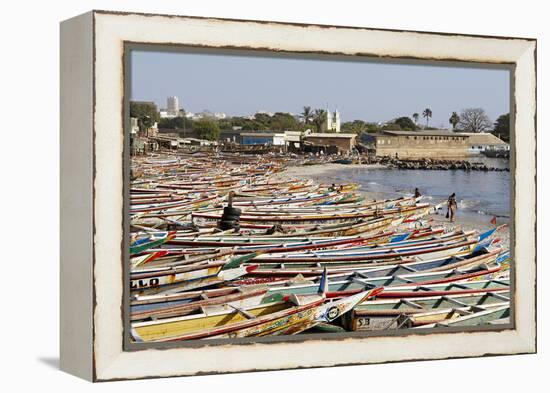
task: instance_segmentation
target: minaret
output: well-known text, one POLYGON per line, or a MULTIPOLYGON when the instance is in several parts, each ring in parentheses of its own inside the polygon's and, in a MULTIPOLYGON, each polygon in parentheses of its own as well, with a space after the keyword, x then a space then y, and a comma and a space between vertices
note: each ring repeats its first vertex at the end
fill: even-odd
POLYGON ((332 117, 332 113, 328 109, 327 107, 326 114, 326 130, 324 131, 330 132, 332 129, 332 124, 333 120, 332 117))
POLYGON ((333 124, 332 128, 335 132, 339 133, 341 131, 340 126, 340 116, 338 110, 335 110, 333 117, 333 124))

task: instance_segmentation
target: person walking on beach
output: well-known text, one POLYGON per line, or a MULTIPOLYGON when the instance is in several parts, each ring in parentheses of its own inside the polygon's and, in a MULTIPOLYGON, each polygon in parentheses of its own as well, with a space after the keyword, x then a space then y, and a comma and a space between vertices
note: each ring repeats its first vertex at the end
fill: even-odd
POLYGON ((447 203, 448 210, 447 211, 447 218, 449 218, 450 222, 454 222, 454 218, 456 213, 457 205, 455 193, 453 193, 453 194, 449 196, 447 203))

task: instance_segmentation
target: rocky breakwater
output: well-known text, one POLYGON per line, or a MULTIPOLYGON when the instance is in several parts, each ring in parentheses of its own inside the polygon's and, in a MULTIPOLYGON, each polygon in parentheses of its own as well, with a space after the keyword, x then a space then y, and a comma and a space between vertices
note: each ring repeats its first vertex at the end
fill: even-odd
POLYGON ((509 171, 509 168, 505 168, 491 167, 481 162, 472 162, 465 160, 449 160, 425 158, 419 159, 403 159, 387 157, 383 157, 377 162, 390 168, 404 169, 421 170, 454 170, 477 171, 509 171))

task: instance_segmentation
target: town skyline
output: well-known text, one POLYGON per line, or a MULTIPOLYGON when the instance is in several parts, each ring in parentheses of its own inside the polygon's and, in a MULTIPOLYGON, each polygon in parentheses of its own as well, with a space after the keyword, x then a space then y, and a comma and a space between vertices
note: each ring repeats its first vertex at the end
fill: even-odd
POLYGON ((340 111, 342 122, 357 120, 374 123, 384 123, 401 116, 411 117, 415 112, 421 116, 417 124, 425 124, 421 111, 429 107, 433 114, 429 126, 449 129, 449 116, 466 108, 479 107, 484 109, 492 121, 509 111, 509 71, 500 69, 381 63, 350 61, 223 55, 190 53, 174 53, 137 51, 132 53, 131 99, 138 101, 153 101, 159 109, 166 107, 166 99, 170 96, 178 96, 181 108, 188 112, 196 113, 208 110, 214 113, 223 112, 229 117, 237 116, 242 117, 264 111, 300 114, 304 106, 340 111))

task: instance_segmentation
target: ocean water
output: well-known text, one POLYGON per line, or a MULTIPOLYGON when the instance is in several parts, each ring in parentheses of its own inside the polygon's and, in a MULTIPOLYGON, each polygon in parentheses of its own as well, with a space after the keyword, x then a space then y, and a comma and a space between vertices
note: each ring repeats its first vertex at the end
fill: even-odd
MULTIPOLYGON (((507 219, 510 215, 510 172, 490 172, 454 170, 443 171, 431 170, 412 170, 347 168, 343 168, 330 174, 333 181, 354 182, 361 184, 360 190, 365 191, 377 199, 396 197, 414 193, 414 188, 418 187, 426 202, 437 203, 447 199, 450 194, 456 193, 458 205, 458 216, 475 216, 479 218, 483 216, 496 216, 502 219, 507 219)), ((471 158, 471 161, 484 161, 488 166, 497 167, 508 167, 508 160, 483 158, 471 158)))

